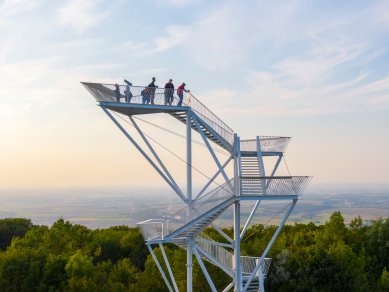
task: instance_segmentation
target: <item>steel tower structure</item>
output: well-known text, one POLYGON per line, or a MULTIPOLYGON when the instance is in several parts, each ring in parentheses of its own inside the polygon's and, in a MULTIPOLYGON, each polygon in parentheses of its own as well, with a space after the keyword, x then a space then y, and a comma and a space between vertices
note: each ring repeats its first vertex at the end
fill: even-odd
POLYGON ((264 281, 272 259, 267 257, 268 253, 310 179, 308 176, 275 176, 290 139, 289 137, 258 136, 250 140, 243 140, 228 126, 202 103, 190 93, 185 93, 181 107, 176 92, 168 92, 164 89, 131 86, 124 89, 124 85, 117 88, 112 84, 105 84, 84 82, 82 83, 93 96, 101 108, 119 129, 166 182, 184 203, 185 207, 171 216, 158 219, 153 218, 139 223, 148 248, 164 280, 169 291, 179 291, 163 245, 170 242, 187 250, 187 291, 192 291, 192 261, 195 257, 212 291, 217 291, 203 261, 204 260, 218 267, 231 277, 231 283, 222 291, 230 291, 233 287, 235 291, 264 291, 264 281), (137 115, 147 115, 156 113, 166 113, 184 124, 186 128, 186 189, 180 188, 176 181, 134 118, 137 115), (240 256, 240 244, 261 203, 273 200, 291 202, 283 211, 283 215, 279 225, 263 252, 256 257, 240 256), (192 131, 198 132, 217 166, 217 171, 198 193, 193 193, 192 184, 192 131), (233 208, 233 238, 226 234, 214 221, 230 207, 233 208), (122 124, 121 116, 128 116, 128 121, 135 129, 146 148, 141 146, 122 124), (251 201, 253 205, 249 216, 241 227, 241 205, 242 201, 251 201), (213 227, 228 243, 217 242, 202 231, 208 226, 213 227), (159 246, 168 272, 166 275, 152 247, 159 246), (221 161, 215 152, 220 146, 229 156, 226 161, 221 161), (271 169, 270 174, 265 171, 265 157, 275 157, 276 161, 271 167, 267 165, 266 169, 271 169), (218 177, 223 178, 223 182, 214 189, 208 190, 218 177), (228 165, 232 166, 233 175, 228 176, 226 169, 228 165))

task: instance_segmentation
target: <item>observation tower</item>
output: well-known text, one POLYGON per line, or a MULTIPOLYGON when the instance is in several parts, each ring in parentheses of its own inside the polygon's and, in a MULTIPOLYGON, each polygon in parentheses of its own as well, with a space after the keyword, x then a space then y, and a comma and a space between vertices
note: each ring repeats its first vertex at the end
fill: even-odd
POLYGON ((290 137, 260 136, 248 140, 244 140, 191 93, 185 92, 181 106, 176 92, 168 92, 164 89, 122 85, 116 87, 112 84, 81 82, 96 100, 98 105, 183 202, 184 207, 170 216, 154 218, 138 223, 150 252, 169 291, 179 291, 168 258, 164 249, 164 244, 172 243, 187 251, 187 291, 192 291, 192 260, 196 259, 212 291, 218 291, 203 261, 211 263, 231 277, 231 283, 221 291, 264 291, 264 282, 272 260, 267 257, 268 253, 296 204, 298 199, 311 179, 307 176, 277 176, 276 174, 290 140, 290 137), (158 154, 151 139, 141 128, 136 121, 142 115, 146 119, 152 114, 165 114, 177 120, 185 127, 186 151, 186 175, 185 188, 180 187, 171 172, 158 154), (287 206, 282 209, 280 222, 265 249, 252 256, 241 256, 241 243, 261 203, 266 201, 284 201, 287 206), (199 191, 194 192, 192 185, 193 175, 192 155, 193 133, 200 136, 218 170, 206 176, 208 180, 199 191), (229 209, 233 211, 233 236, 229 236, 216 224, 216 220, 229 209), (225 241, 218 242, 203 232, 208 227, 213 228, 225 241), (153 249, 159 246, 167 272, 165 272, 153 249), (241 205, 250 203, 251 210, 248 216, 242 216, 241 205), (131 135, 123 123, 129 124, 135 129, 136 135, 131 135), (227 158, 224 162, 217 154, 220 150, 227 154, 227 158), (132 91, 128 97, 123 94, 126 90, 132 91), (218 178, 223 183, 215 183, 218 178), (210 187, 216 184, 216 188, 210 187))

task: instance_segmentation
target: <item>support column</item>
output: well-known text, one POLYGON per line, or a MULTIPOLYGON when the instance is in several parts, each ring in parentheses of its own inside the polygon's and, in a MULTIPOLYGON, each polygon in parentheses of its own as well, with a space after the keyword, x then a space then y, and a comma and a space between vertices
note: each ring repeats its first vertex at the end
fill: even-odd
MULTIPOLYGON (((191 130, 192 130, 191 126, 192 114, 190 108, 187 113, 186 129, 187 147, 187 201, 189 206, 193 205, 192 204, 192 166, 191 168, 192 160, 192 152, 191 137, 192 139, 191 130)), ((192 257, 194 245, 194 239, 192 238, 188 238, 187 253, 187 292, 192 292, 192 274, 193 270, 192 265, 192 257)), ((188 212, 187 216, 190 216, 191 208, 188 208, 188 212)))
POLYGON ((241 270, 240 253, 240 201, 236 201, 234 204, 234 269, 235 291, 237 292, 241 292, 242 290, 242 274, 241 270))
POLYGON ((194 240, 193 238, 189 238, 188 240, 187 251, 187 292, 192 292, 193 285, 192 282, 192 276, 193 268, 192 257, 194 246, 194 240))
MULTIPOLYGON (((238 199, 234 204, 234 210, 233 214, 234 224, 234 261, 233 259, 235 290, 237 292, 242 292, 242 277, 240 257, 240 202, 238 199)), ((240 143, 239 138, 235 133, 234 138, 234 147, 235 145, 234 154, 234 176, 235 184, 234 182, 235 192, 235 196, 240 196, 239 175, 240 163, 239 159, 240 153, 240 143)))
POLYGON ((187 145, 187 195, 188 203, 191 204, 192 202, 192 150, 191 137, 192 139, 191 130, 191 117, 192 115, 191 110, 188 110, 187 115, 186 127, 187 145))

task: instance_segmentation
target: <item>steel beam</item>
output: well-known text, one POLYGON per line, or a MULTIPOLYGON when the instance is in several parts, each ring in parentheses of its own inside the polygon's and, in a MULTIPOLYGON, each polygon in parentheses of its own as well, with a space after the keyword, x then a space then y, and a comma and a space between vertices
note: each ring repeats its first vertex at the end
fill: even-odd
POLYGON ((267 254, 274 243, 285 223, 290 214, 295 206, 297 202, 297 199, 294 199, 290 207, 284 216, 280 224, 273 235, 273 236, 265 249, 265 250, 261 256, 260 259, 257 264, 247 281, 246 284, 243 289, 243 292, 247 291, 247 289, 249 286, 253 278, 258 271, 267 254))
POLYGON ((201 129, 198 122, 196 117, 194 115, 193 118, 195 125, 203 139, 210 153, 218 167, 228 186, 233 190, 233 188, 227 175, 222 167, 219 160, 216 155, 209 142, 203 131, 201 129))
POLYGON ((242 290, 242 274, 240 258, 240 203, 241 202, 237 201, 234 204, 234 258, 233 263, 234 271, 235 291, 237 292, 241 292, 242 290))
POLYGON ((217 291, 215 286, 204 264, 196 248, 196 246, 193 250, 193 251, 200 266, 209 285, 212 291, 215 292, 217 291))
MULTIPOLYGON (((220 173, 220 168, 215 174, 207 183, 203 188, 197 195, 194 199, 195 202, 204 192, 209 186, 217 177, 220 173)), ((229 163, 232 159, 232 156, 230 156, 226 162, 222 165, 222 168, 225 169, 225 168, 229 163)))
POLYGON ((167 257, 163 246, 160 242, 159 246, 162 253, 165 264, 167 268, 172 282, 175 290, 177 292, 179 292, 174 276, 172 271, 167 257))
POLYGON ((175 187, 177 192, 178 191, 181 195, 183 198, 184 196, 184 194, 172 176, 163 163, 154 149, 139 127, 135 121, 132 117, 133 116, 129 116, 129 118, 133 124, 135 128, 145 143, 148 147, 151 152, 162 168, 167 176, 175 187))
POLYGON ((154 260, 157 266, 157 267, 161 274, 170 292, 173 292, 173 290, 162 268, 153 250, 149 244, 147 244, 148 249, 154 260))
POLYGON ((151 159, 138 144, 128 133, 123 127, 112 115, 105 107, 101 107, 102 109, 114 123, 119 129, 132 143, 136 148, 161 176, 185 203, 188 201, 178 192, 177 191, 175 187, 172 183, 168 178, 151 159))

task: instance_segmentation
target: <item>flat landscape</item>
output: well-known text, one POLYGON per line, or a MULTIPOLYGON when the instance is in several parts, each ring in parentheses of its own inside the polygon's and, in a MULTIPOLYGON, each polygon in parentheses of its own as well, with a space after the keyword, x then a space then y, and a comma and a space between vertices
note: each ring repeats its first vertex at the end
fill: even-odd
MULTIPOLYGON (((0 207, 0 218, 19 217, 30 218, 35 224, 50 225, 59 218, 63 218, 77 224, 81 224, 91 228, 105 228, 110 226, 123 225, 134 226, 137 222, 148 219, 171 215, 183 207, 172 193, 164 190, 158 192, 154 190, 85 190, 78 190, 12 191, 2 190, 0 194, 2 199, 0 207)), ((366 186, 356 187, 332 186, 330 187, 322 187, 309 190, 300 198, 296 207, 289 218, 288 223, 299 222, 307 223, 311 221, 320 224, 325 222, 333 212, 338 210, 342 212, 346 222, 359 215, 367 222, 378 217, 389 217, 389 186, 366 186)), ((286 202, 278 203, 264 203, 259 209, 255 222, 270 224, 277 224, 286 202)), ((230 225, 232 212, 228 211, 219 218, 219 224, 225 226, 230 225)), ((242 205, 242 213, 247 216, 252 206, 246 203, 242 205)))

